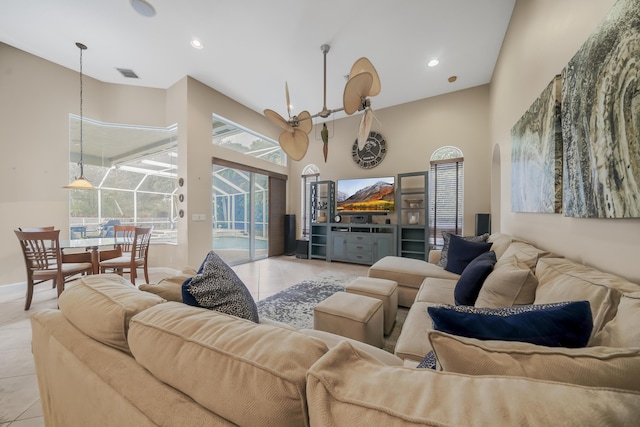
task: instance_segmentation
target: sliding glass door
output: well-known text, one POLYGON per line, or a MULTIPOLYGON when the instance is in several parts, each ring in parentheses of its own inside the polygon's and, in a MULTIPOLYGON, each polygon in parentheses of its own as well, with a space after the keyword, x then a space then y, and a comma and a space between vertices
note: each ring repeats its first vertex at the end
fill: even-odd
POLYGON ((212 207, 213 215, 213 239, 212 246, 225 262, 232 265, 267 257, 268 253, 268 212, 269 192, 268 177, 259 173, 213 164, 213 171, 212 207))

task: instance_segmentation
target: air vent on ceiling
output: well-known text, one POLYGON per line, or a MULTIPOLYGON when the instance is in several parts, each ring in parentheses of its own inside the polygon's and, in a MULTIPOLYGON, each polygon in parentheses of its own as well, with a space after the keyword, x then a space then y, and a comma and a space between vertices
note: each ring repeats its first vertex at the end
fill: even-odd
POLYGON ((117 69, 124 77, 129 78, 139 78, 138 76, 133 70, 129 69, 117 68, 117 69))

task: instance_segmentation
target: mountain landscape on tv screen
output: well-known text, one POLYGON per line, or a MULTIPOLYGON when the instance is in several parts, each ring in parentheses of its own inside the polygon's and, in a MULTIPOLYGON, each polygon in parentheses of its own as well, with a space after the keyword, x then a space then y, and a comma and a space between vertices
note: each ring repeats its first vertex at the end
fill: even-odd
POLYGON ((362 188, 350 195, 344 192, 337 191, 337 209, 340 211, 353 211, 357 212, 376 211, 393 211, 395 198, 394 184, 382 181, 380 181, 362 188))

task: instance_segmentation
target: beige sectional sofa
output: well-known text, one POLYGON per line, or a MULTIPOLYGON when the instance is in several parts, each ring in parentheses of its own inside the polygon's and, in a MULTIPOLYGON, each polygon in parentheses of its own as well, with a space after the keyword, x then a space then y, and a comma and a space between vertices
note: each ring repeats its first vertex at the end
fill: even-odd
POLYGON ((544 251, 538 251, 535 274, 539 282, 535 298, 543 300, 572 297, 568 289, 575 288, 575 295, 589 295, 598 329, 590 342, 600 353, 595 354, 589 349, 574 349, 575 355, 556 352, 546 355, 539 349, 514 347, 511 353, 497 342, 479 342, 429 331, 429 320, 421 306, 429 301, 451 302, 449 279, 424 278, 400 337, 398 356, 321 331, 298 331, 276 322, 255 323, 213 311, 188 306, 133 287, 116 275, 89 276, 68 287, 59 299, 60 310, 43 310, 32 314, 33 350, 46 426, 292 426, 424 425, 429 426, 512 426, 516 425, 611 426, 633 425, 640 417, 640 393, 638 360, 639 334, 625 324, 640 321, 640 301, 634 293, 636 285, 576 264, 576 273, 568 272, 574 265, 569 261, 556 258, 542 258, 544 251), (569 375, 561 381, 551 381, 535 370, 522 366, 530 353, 534 360, 552 356, 559 366, 576 360, 581 364, 571 372, 600 371, 587 386, 569 375), (429 349, 440 347, 442 339, 448 342, 441 353, 451 367, 442 371, 413 368, 429 349), (449 355, 443 350, 456 347, 478 359, 489 359, 479 367, 449 355), (485 374, 493 359, 513 365, 507 374, 499 370, 485 374), (460 364, 477 372, 457 373, 460 364))
MULTIPOLYGON (((593 328, 589 341, 588 347, 602 346, 640 349, 640 333, 635 333, 633 328, 623 328, 622 324, 634 324, 636 318, 640 318, 640 286, 624 279, 572 261, 505 234, 494 234, 488 239, 499 260, 481 288, 475 306, 490 308, 534 304, 589 300, 593 317, 593 328), (629 308, 633 301, 637 302, 636 311, 629 308), (608 332, 615 326, 616 333, 608 332), (619 311, 619 306, 627 309, 619 311), (623 316, 632 316, 627 319, 623 316)), ((432 251, 428 270, 431 275, 424 278, 409 311, 395 349, 395 354, 405 360, 421 361, 426 353, 432 350, 433 324, 427 312, 427 307, 442 304, 454 305, 454 290, 458 279, 445 279, 439 272, 449 273, 432 263, 438 260, 438 251, 432 251)), ((534 351, 527 345, 501 343, 510 351, 519 348, 534 351)), ((377 270, 374 274, 378 277, 382 274, 377 270)), ((462 344, 459 348, 468 348, 462 344)), ((637 387, 640 391, 640 380, 637 387)))

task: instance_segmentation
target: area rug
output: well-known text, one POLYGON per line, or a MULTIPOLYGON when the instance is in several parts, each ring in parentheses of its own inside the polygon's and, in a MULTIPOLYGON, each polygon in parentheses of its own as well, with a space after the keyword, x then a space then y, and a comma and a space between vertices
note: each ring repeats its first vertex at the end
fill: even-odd
MULTIPOLYGON (((299 329, 313 329, 313 310, 316 305, 336 292, 344 291, 345 285, 352 281, 356 276, 339 273, 323 273, 286 289, 257 303, 259 316, 284 323, 299 329)), ((384 349, 392 353, 401 329, 409 309, 400 307, 393 330, 389 335, 384 337, 384 349)))

